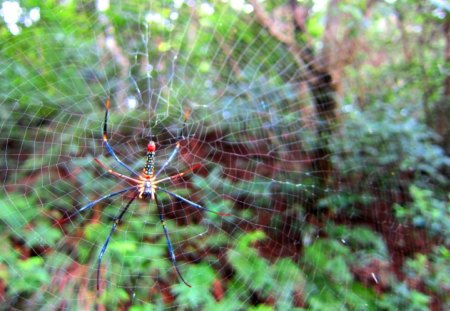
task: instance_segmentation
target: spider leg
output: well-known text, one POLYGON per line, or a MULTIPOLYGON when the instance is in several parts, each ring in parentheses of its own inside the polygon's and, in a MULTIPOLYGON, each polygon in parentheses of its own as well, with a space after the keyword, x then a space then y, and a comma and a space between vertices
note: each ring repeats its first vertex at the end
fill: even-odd
POLYGON ((189 117, 189 112, 187 109, 185 112, 185 117, 182 129, 180 130, 175 147, 171 154, 167 160, 160 168, 154 176, 155 176, 155 178, 166 168, 175 157, 179 150, 181 141, 185 139, 186 123, 186 122, 189 117))
POLYGON ((159 187, 156 188, 156 189, 166 193, 186 203, 187 203, 197 209, 213 213, 223 217, 232 216, 232 214, 226 213, 217 212, 206 208, 185 198, 172 192, 165 189, 163 189, 159 187))
POLYGON ((109 98, 106 102, 106 109, 104 122, 103 129, 103 141, 109 154, 115 159, 117 163, 126 169, 133 174, 137 176, 139 176, 140 175, 136 172, 130 167, 124 163, 119 159, 110 145, 108 141, 107 132, 107 124, 109 109, 110 105, 110 101, 109 98))
POLYGON ((162 225, 166 239, 172 263, 179 277, 183 282, 186 286, 191 287, 191 285, 185 281, 181 274, 178 267, 173 249, 165 223, 163 213, 163 208, 157 198, 156 193, 155 196, 155 200, 159 213, 161 225, 162 225))
POLYGON ((141 182, 138 180, 127 176, 114 171, 106 166, 106 165, 101 162, 96 158, 94 160, 103 168, 111 174, 117 177, 131 181, 137 183, 141 182))
POLYGON ((98 256, 97 271, 97 291, 99 291, 99 287, 100 287, 99 283, 100 275, 100 270, 102 258, 105 252, 110 240, 112 235, 116 229, 118 225, 127 211, 131 204, 136 198, 138 194, 139 193, 136 193, 122 210, 119 214, 119 215, 115 217, 114 222, 109 234, 102 247, 98 256))
POLYGON ((202 164, 198 163, 192 166, 188 169, 180 173, 154 181, 153 184, 155 185, 162 182, 169 180, 173 180, 181 177, 199 168, 201 165, 202 164))
POLYGON ((130 187, 105 195, 89 203, 73 213, 67 217, 65 218, 68 219, 69 219, 78 214, 82 212, 91 208, 100 202, 107 199, 123 193, 131 190, 137 188, 137 186, 134 186, 130 187))

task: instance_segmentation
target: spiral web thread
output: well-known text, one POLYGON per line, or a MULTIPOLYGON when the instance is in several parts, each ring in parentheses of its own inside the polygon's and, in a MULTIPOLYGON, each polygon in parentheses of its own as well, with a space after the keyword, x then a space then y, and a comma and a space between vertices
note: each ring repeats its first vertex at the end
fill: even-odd
MULTIPOLYGON (((31 292, 29 296, 16 296, 12 304, 36 307, 90 308, 97 303, 145 305, 149 303, 183 310, 185 301, 198 299, 200 307, 220 300, 224 280, 235 279, 227 289, 234 292, 236 310, 252 301, 252 293, 265 293, 264 287, 268 286, 274 298, 290 307, 298 305, 297 296, 307 297, 304 278, 292 272, 289 264, 279 266, 271 276, 291 279, 281 288, 270 288, 253 262, 260 255, 263 269, 286 259, 298 262, 302 245, 312 245, 323 231, 311 225, 315 220, 307 207, 327 195, 338 195, 346 191, 331 183, 333 170, 320 164, 334 161, 318 151, 336 146, 325 137, 336 129, 331 121, 321 130, 330 117, 315 110, 313 87, 326 89, 326 76, 319 74, 311 75, 311 68, 319 66, 320 58, 306 64, 292 56, 283 42, 277 41, 262 27, 255 31, 257 15, 252 5, 243 3, 216 4, 175 2, 165 4, 116 4, 114 11, 122 17, 118 22, 106 12, 92 9, 96 17, 79 16, 84 26, 67 24, 58 18, 59 8, 41 8, 41 18, 23 29, 1 48, 10 58, 3 61, 5 71, 16 70, 23 81, 2 93, 1 142, 5 149, 2 157, 3 201, 10 216, 5 223, 9 235, 23 242, 22 249, 9 250, 16 256, 35 257, 38 262, 15 272, 15 283, 25 282, 34 269, 43 279, 21 286, 31 292), (125 194, 109 199, 65 221, 66 216, 105 194, 125 188, 128 184, 107 173, 93 161, 97 158, 115 171, 129 175, 108 153, 101 140, 106 99, 111 99, 108 129, 109 142, 121 160, 139 173, 144 167, 147 142, 151 139, 157 143, 156 170, 169 158, 188 110, 186 132, 179 153, 160 176, 171 176, 199 162, 202 167, 185 177, 164 184, 164 188, 214 211, 233 214, 228 217, 202 212, 163 193, 159 194, 176 257, 183 277, 205 296, 194 298, 176 276, 169 258, 155 203, 148 200, 136 200, 114 234, 103 258, 100 281, 104 300, 99 302, 95 288, 97 256, 110 230, 114 218, 132 196, 125 194), (36 51, 36 63, 20 51, 34 46, 32 40, 42 41, 42 51, 36 51), (49 23, 49 33, 32 33, 35 23, 49 23), (116 34, 119 21, 126 24, 125 33, 116 34), (234 11, 237 18, 231 21, 220 18, 234 11), (49 57, 46 62, 38 61, 40 57, 49 57)), ((364 164, 354 162, 347 170, 357 170, 364 164)), ((346 244, 346 239, 335 237, 334 242, 346 244)), ((13 265, 12 259, 6 256, 2 262, 13 265)), ((30 10, 21 13, 26 17, 30 10)))

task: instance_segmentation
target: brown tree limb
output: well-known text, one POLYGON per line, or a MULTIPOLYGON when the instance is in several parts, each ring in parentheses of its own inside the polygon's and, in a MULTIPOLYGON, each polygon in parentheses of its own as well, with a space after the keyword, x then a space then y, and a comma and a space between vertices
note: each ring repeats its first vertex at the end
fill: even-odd
MULTIPOLYGON (((450 155, 450 121, 449 123, 450 107, 449 103, 450 101, 450 73, 447 66, 446 76, 444 80, 443 87, 443 95, 440 101, 436 104, 435 113, 436 117, 435 124, 435 129, 438 134, 442 137, 442 146, 447 155, 450 155)), ((447 12, 446 19, 443 26, 443 30, 445 42, 444 63, 446 64, 450 64, 450 13, 447 12)))
POLYGON ((261 3, 256 0, 249 0, 253 7, 256 18, 260 25, 266 29, 273 38, 284 44, 300 68, 304 70, 302 74, 308 85, 314 101, 314 105, 316 112, 316 116, 319 121, 316 128, 318 143, 313 153, 313 159, 312 167, 314 172, 319 178, 324 185, 328 184, 331 180, 333 168, 330 156, 331 152, 328 147, 336 117, 335 110, 337 106, 335 98, 335 91, 331 75, 321 63, 316 60, 314 56, 312 47, 307 45, 301 47, 297 44, 295 31, 302 31, 301 16, 295 16, 295 12, 301 15, 301 10, 295 1, 290 3, 290 16, 284 13, 283 17, 287 19, 289 23, 283 20, 275 18, 264 9, 261 3), (300 23, 300 25, 295 26, 295 23, 300 23))

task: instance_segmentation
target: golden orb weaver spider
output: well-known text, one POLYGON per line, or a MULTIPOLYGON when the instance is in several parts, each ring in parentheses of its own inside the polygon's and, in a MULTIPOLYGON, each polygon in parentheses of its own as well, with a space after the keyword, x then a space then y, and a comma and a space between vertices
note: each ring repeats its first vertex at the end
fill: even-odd
POLYGON ((160 203, 157 196, 157 192, 161 191, 177 199, 182 201, 199 210, 210 212, 222 216, 231 216, 231 214, 216 212, 208 209, 168 190, 164 189, 159 186, 161 183, 179 178, 195 170, 201 166, 199 163, 192 166, 183 172, 159 179, 157 179, 158 175, 168 166, 175 157, 180 148, 180 142, 185 139, 186 122, 190 114, 186 112, 183 126, 179 133, 175 147, 169 157, 163 164, 155 174, 154 169, 156 149, 156 145, 154 141, 149 141, 147 148, 147 154, 146 163, 141 174, 136 172, 118 158, 108 141, 107 130, 108 115, 111 101, 107 99, 105 116, 103 128, 103 142, 108 152, 118 164, 137 177, 136 178, 130 177, 117 172, 109 168, 96 158, 94 159, 101 167, 114 176, 127 181, 133 185, 124 189, 105 195, 87 204, 68 217, 69 219, 77 214, 90 209, 97 204, 107 199, 134 190, 134 194, 125 206, 115 218, 111 230, 100 251, 97 261, 97 271, 96 278, 98 291, 100 287, 99 283, 101 262, 112 235, 133 201, 137 198, 144 199, 151 198, 149 199, 155 201, 158 211, 161 225, 162 225, 172 263, 178 276, 186 286, 191 287, 182 276, 177 264, 176 258, 173 249, 165 223, 163 207, 160 203))

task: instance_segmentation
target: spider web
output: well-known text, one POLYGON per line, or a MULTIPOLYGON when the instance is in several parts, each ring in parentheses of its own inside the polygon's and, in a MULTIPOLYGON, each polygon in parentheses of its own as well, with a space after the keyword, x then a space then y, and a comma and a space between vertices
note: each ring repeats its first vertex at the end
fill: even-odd
MULTIPOLYGON (((349 103, 339 110, 336 97, 351 96, 333 85, 331 68, 341 61, 336 55, 313 57, 311 42, 301 37, 295 46, 282 39, 296 31, 286 22, 286 11, 276 11, 266 17, 257 2, 227 1, 214 3, 187 1, 154 3, 121 1, 106 8, 101 7, 106 2, 24 6, 17 20, 6 20, 2 30, 11 32, 8 42, 1 46, 3 75, 21 77, 16 81, 2 81, 1 129, 2 159, 2 219, 6 237, 11 243, 2 247, 1 265, 9 267, 0 284, 8 286, 6 303, 14 309, 84 309, 101 308, 242 310, 264 304, 280 309, 307 307, 320 310, 324 294, 335 298, 335 308, 359 309, 371 304, 376 292, 387 288, 388 243, 379 235, 356 222, 354 231, 343 228, 353 222, 359 206, 372 204, 372 193, 386 188, 376 184, 377 172, 368 172, 365 179, 350 172, 364 172, 368 167, 363 158, 351 157, 351 141, 367 134, 362 131, 352 138, 335 121, 339 118, 355 118, 361 111, 349 103), (222 216, 202 211, 162 192, 158 194, 181 274, 193 287, 188 289, 178 278, 171 262, 155 202, 148 199, 135 201, 113 235, 103 258, 100 273, 100 292, 96 291, 97 257, 116 217, 133 195, 128 193, 110 198, 67 220, 68 215, 106 194, 129 187, 127 182, 110 175, 95 163, 95 157, 115 171, 129 175, 108 153, 102 141, 102 129, 107 98, 111 100, 108 125, 109 142, 119 158, 139 173, 145 164, 147 142, 152 139, 157 143, 155 171, 169 158, 188 114, 180 151, 159 176, 164 177, 180 173, 198 163, 200 168, 183 177, 164 183, 163 187, 210 210, 232 215, 222 216), (287 23, 276 26, 269 23, 270 17, 287 23), (361 264, 345 261, 351 255, 361 264), (327 223, 334 218, 336 227, 327 223)), ((374 222, 389 222, 388 217, 380 214, 374 222)), ((400 180, 393 171, 392 182, 400 180)))

